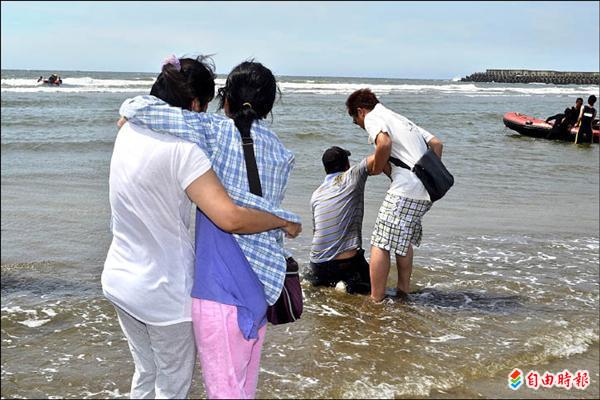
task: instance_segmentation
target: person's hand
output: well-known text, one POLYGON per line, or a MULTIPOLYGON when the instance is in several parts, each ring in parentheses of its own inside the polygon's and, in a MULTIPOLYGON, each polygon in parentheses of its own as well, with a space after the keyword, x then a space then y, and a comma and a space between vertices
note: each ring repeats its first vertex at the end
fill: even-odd
POLYGON ((300 224, 294 223, 287 221, 286 220, 286 225, 282 227, 286 235, 286 237, 290 238, 294 238, 298 236, 301 233, 302 229, 302 225, 300 224))
POLYGON ((120 117, 119 121, 118 119, 117 125, 119 129, 127 122, 127 118, 125 117, 120 117))

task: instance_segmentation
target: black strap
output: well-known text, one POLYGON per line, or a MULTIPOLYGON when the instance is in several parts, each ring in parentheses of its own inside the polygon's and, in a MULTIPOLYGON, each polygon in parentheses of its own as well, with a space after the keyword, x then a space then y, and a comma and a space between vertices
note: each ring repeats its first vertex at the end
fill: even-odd
MULTIPOLYGON (((413 168, 412 168, 405 163, 401 160, 397 158, 390 156, 388 161, 395 165, 395 166, 407 169, 412 171, 413 168)), ((430 147, 424 137, 423 139, 428 149, 430 147)))
POLYGON ((242 135, 242 144, 246 166, 250 192, 254 194, 262 197, 262 189, 257 167, 252 138, 248 132, 247 136, 242 135))
POLYGON ((389 162, 390 162, 396 166, 410 170, 412 170, 412 168, 410 167, 405 163, 399 159, 391 156, 389 158, 389 162))

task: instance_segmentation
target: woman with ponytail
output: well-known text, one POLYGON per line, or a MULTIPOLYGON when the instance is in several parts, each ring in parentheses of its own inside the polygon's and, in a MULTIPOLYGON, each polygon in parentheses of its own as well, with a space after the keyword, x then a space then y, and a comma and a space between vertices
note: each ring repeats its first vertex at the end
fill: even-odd
MULTIPOLYGON (((253 235, 231 235, 219 229, 199 210, 196 217, 196 259, 194 285, 192 291, 192 315, 195 337, 208 398, 255 398, 261 351, 266 333, 266 307, 275 303, 281 293, 286 271, 286 258, 289 254, 284 250, 282 230, 277 229, 253 235)), ((237 204, 249 207, 258 207, 289 221, 300 223, 299 217, 280 208, 295 158, 263 120, 271 113, 278 91, 275 78, 270 70, 258 62, 246 61, 235 67, 228 76, 224 87, 218 91, 219 107, 226 115, 202 112, 192 112, 174 107, 152 96, 138 96, 123 103, 120 113, 132 123, 195 142, 204 150, 210 159, 213 167, 229 194, 237 204)))

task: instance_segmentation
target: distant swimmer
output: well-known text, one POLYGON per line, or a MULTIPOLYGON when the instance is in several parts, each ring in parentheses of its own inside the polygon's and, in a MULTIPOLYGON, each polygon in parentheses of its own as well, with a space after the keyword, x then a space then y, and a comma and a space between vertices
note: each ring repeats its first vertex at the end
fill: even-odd
POLYGON ((593 143, 593 129, 592 125, 597 113, 595 108, 593 107, 597 99, 595 95, 591 95, 588 99, 588 105, 585 105, 581 110, 576 124, 579 128, 575 139, 575 143, 579 144, 586 143, 593 143))
POLYGON ((334 145, 324 152, 322 159, 326 174, 324 181, 312 194, 311 203, 313 218, 313 236, 310 257, 310 268, 305 277, 314 286, 340 287, 349 293, 370 294, 369 264, 365 259, 362 244, 362 226, 364 211, 364 198, 365 184, 374 160, 373 156, 364 159, 358 164, 350 166, 348 156, 352 153, 334 145))
POLYGON ((44 79, 43 76, 40 76, 38 80, 37 79, 38 84, 39 82, 43 82, 44 79))

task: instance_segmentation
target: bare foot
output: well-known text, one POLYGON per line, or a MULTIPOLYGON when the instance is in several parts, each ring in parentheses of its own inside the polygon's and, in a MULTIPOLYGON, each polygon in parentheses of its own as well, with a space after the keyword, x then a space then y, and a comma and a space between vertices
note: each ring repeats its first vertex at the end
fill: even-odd
POLYGON ((409 294, 398 288, 396 288, 396 296, 399 300, 403 301, 407 301, 409 299, 408 295, 409 294))
POLYGON ((368 297, 374 302, 374 303, 379 304, 387 297, 385 296, 378 298, 375 297, 371 295, 371 296, 368 297))

